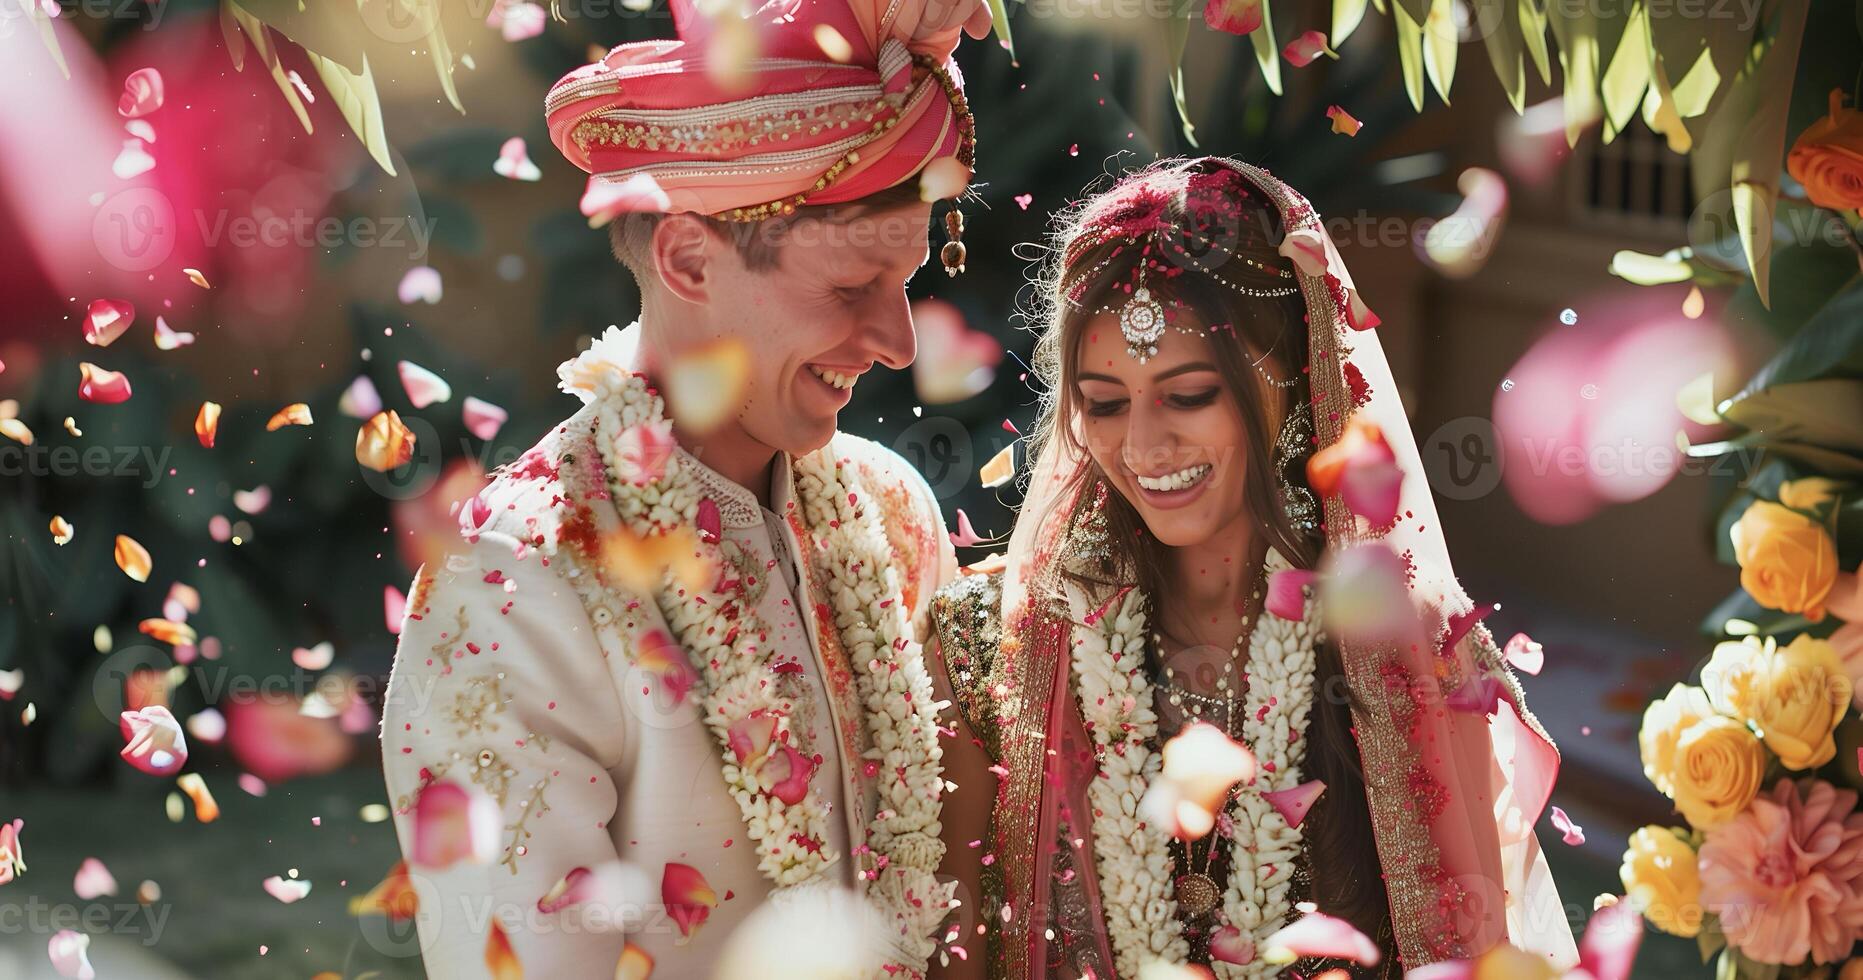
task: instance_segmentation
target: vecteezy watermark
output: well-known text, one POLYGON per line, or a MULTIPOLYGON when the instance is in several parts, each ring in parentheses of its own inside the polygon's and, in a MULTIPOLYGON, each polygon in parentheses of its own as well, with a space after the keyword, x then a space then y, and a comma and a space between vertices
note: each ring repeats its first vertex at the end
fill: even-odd
POLYGON ((1464 501, 1482 498, 1498 486, 1509 466, 1520 467, 1531 477, 1662 478, 1749 474, 1757 468, 1761 451, 1742 449, 1710 456, 1694 456, 1674 444, 1646 443, 1628 437, 1614 442, 1585 444, 1549 438, 1502 439, 1489 419, 1477 417, 1461 417, 1444 423, 1417 445, 1430 488, 1443 498, 1464 501))
POLYGON ((139 478, 143 489, 153 488, 165 474, 172 447, 166 446, 50 445, 39 443, 24 445, 8 441, 0 443, 0 477, 52 477, 139 478))
MULTIPOLYGON (((144 32, 157 29, 165 15, 168 0, 61 0, 57 4, 59 18, 78 21, 136 21, 144 32)), ((15 0, 0 4, 0 38, 12 36, 13 32, 21 30, 37 31, 32 22, 35 18, 50 18, 41 0, 15 0)))
POLYGON ((378 249, 399 253, 416 265, 426 259, 438 220, 422 214, 337 216, 307 209, 276 211, 259 208, 241 212, 231 208, 203 209, 178 214, 166 194, 147 186, 125 189, 105 200, 93 216, 92 237, 99 254, 108 264, 128 272, 148 271, 169 260, 184 232, 191 232, 202 246, 212 249, 224 246, 236 249, 291 247, 330 250, 341 248, 378 249))
POLYGON ((159 942, 172 909, 170 903, 158 902, 147 904, 131 901, 72 903, 50 902, 29 893, 20 900, 0 903, 0 936, 32 935, 48 937, 67 929, 90 935, 107 934, 122 937, 134 937, 144 947, 153 947, 159 942))

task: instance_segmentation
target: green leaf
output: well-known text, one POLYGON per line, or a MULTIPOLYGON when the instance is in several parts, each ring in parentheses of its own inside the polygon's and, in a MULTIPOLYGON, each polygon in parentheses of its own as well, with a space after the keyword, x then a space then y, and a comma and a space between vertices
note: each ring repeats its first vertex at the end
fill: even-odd
POLYGON ((1172 14, 1166 24, 1166 50, 1173 101, 1179 117, 1185 139, 1193 148, 1199 145, 1195 135, 1195 128, 1190 119, 1182 67, 1183 56, 1188 36, 1190 18, 1194 8, 1194 0, 1176 0, 1172 14))
POLYGON ((1781 4, 1777 29, 1752 79, 1759 93, 1755 110, 1737 143, 1730 174, 1734 212, 1749 269, 1763 305, 1769 306, 1769 271, 1773 231, 1772 226, 1785 150, 1786 122, 1798 52, 1802 41, 1807 4, 1781 4))
POLYGON ((239 5, 256 19, 270 27, 304 49, 341 63, 353 71, 360 71, 370 35, 356 4, 313 0, 238 0, 239 5))
POLYGON ((1717 916, 1704 914, 1700 930, 1696 936, 1703 964, 1709 963, 1717 952, 1726 946, 1726 939, 1720 928, 1717 916))
POLYGON ((1414 109, 1420 112, 1423 107, 1423 84, 1425 69, 1422 48, 1422 29, 1418 20, 1413 20, 1403 7, 1393 3, 1392 15, 1396 30, 1401 67, 1406 93, 1414 109))
POLYGON ((1408 15, 1413 23, 1420 25, 1426 18, 1433 0, 1395 0, 1391 6, 1393 12, 1401 11, 1408 15))
POLYGON ((1538 0, 1519 0, 1517 9, 1521 26, 1521 36, 1529 55, 1532 59, 1543 84, 1551 84, 1551 57, 1546 40, 1548 24, 1546 16, 1538 0))
POLYGON ((1607 144, 1634 118, 1649 85, 1650 75, 1649 19, 1646 8, 1638 4, 1634 9, 1601 80, 1601 99, 1604 109, 1605 126, 1603 137, 1607 144))
MULTIPOLYGON (((426 0, 426 5, 429 9, 427 16, 431 18, 432 27, 424 39, 447 100, 459 112, 463 115, 465 111, 458 94, 453 76, 453 57, 445 35, 437 0, 426 0)), ((368 69, 365 63, 364 72, 368 69)))
POLYGON ((1426 73, 1439 97, 1447 106, 1455 72, 1459 39, 1454 17, 1454 0, 1433 0, 1429 15, 1422 21, 1424 46, 1423 51, 1426 73))
POLYGON ((1274 30, 1269 0, 1260 0, 1261 26, 1249 34, 1264 80, 1276 96, 1282 93, 1280 69, 1280 55, 1274 30))
MULTIPOLYGON (((232 0, 226 0, 222 11, 230 11, 232 17, 245 33, 261 63, 265 65, 307 134, 315 131, 304 105, 281 63, 277 50, 264 25, 232 0)), ((244 59, 236 59, 236 67, 244 59)))
POLYGON ((1863 417, 1863 379, 1843 378, 1824 378, 1799 382, 1777 384, 1737 396, 1720 406, 1721 416, 1753 432, 1762 433, 1769 439, 1819 447, 1863 457, 1863 427, 1856 422, 1863 417))
POLYGON ((1517 114, 1523 112, 1525 89, 1524 46, 1519 18, 1520 0, 1471 0, 1476 33, 1482 37, 1492 67, 1508 98, 1510 104, 1517 114))
POLYGON ((1005 0, 987 0, 996 34, 1010 55, 1012 66, 1019 66, 1015 52, 1010 21, 1005 0))
POLYGON ((1367 0, 1334 0, 1332 9, 1331 30, 1329 37, 1329 44, 1336 49, 1354 32, 1363 19, 1367 5, 1367 0))
POLYGON ((328 90, 333 101, 376 162, 390 175, 396 175, 385 133, 379 99, 366 57, 360 74, 353 74, 340 64, 310 52, 306 53, 328 90))
POLYGON ((1858 275, 1827 301, 1747 383, 1734 401, 1775 386, 1831 377, 1863 378, 1863 275, 1858 275))

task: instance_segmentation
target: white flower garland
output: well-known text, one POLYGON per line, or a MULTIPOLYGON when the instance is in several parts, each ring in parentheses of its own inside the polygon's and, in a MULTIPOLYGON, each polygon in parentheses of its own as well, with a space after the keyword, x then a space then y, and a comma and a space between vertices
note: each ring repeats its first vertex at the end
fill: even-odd
MULTIPOLYGON (((1157 827, 1139 827, 1138 804, 1161 767, 1161 756, 1146 746, 1159 732, 1152 685, 1145 673, 1146 597, 1134 588, 1098 609, 1080 589, 1070 588, 1068 598, 1074 624, 1072 657, 1079 701, 1100 758, 1100 771, 1087 790, 1095 813, 1092 829, 1109 939, 1119 976, 1136 976, 1151 962, 1187 963, 1189 951, 1178 916, 1166 833, 1157 827)), ((1301 622, 1287 621, 1263 611, 1250 634, 1243 740, 1264 766, 1253 783, 1240 787, 1228 811, 1236 831, 1230 849, 1230 871, 1222 902, 1226 924, 1237 928, 1258 952, 1251 964, 1212 963, 1221 980, 1274 975, 1281 971, 1260 957, 1265 939, 1282 926, 1291 908, 1288 894, 1301 846, 1301 829, 1290 826, 1262 794, 1299 785, 1305 744, 1304 733, 1312 704, 1315 663, 1316 605, 1309 596, 1301 622)), ((1271 548, 1264 575, 1287 566, 1284 558, 1271 548)))
MULTIPOLYGON (((868 758, 879 767, 879 802, 864 845, 857 847, 867 897, 894 928, 887 938, 893 967, 918 976, 937 947, 933 933, 946 916, 954 885, 938 883, 933 875, 944 854, 939 821, 943 780, 934 699, 919 645, 908 638, 904 605, 884 526, 858 484, 825 450, 796 461, 797 489, 806 521, 826 548, 831 607, 867 714, 868 758)), ((705 722, 720 746, 724 779, 758 848, 760 871, 782 890, 818 887, 827 868, 840 858, 824 845, 831 815, 812 786, 800 802, 787 806, 759 779, 754 761, 740 766, 728 741, 733 723, 766 714, 777 721, 772 747, 784 744, 791 725, 773 680, 778 649, 758 650, 758 638, 767 633, 755 609, 713 591, 682 589, 670 583, 653 597, 699 678, 697 689, 705 722)), ((675 455, 658 478, 639 485, 616 480, 615 441, 631 427, 665 423, 664 404, 641 376, 626 371, 613 351, 621 338, 613 327, 589 351, 558 369, 563 388, 596 404, 596 438, 617 512, 637 534, 659 533, 696 524, 701 494, 675 455)), ((701 542, 702 555, 714 567, 723 559, 715 542, 701 542)))

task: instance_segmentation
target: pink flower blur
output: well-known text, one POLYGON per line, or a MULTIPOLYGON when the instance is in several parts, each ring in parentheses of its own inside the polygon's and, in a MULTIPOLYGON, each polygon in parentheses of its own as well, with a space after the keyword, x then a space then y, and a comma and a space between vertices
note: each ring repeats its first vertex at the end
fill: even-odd
POLYGON ((1765 963, 1799 964, 1808 956, 1815 962, 1830 963, 1843 959, 1863 933, 1863 813, 1855 812, 1859 794, 1815 779, 1798 783, 1782 778, 1769 794, 1760 796, 1729 823, 1708 830, 1699 854, 1702 903, 1718 916, 1728 943, 1749 958, 1765 963))
POLYGON ((241 766, 268 783, 279 783, 296 777, 330 772, 346 763, 355 749, 352 739, 341 731, 334 719, 305 717, 296 698, 271 693, 248 698, 231 698, 221 706, 227 718, 227 744, 241 766))

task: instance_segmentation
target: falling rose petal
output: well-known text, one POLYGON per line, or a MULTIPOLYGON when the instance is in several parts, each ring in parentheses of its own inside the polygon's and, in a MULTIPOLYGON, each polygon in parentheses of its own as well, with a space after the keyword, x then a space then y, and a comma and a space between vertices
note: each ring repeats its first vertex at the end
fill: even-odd
POLYGON ((0 670, 0 700, 10 701, 19 691, 23 685, 25 675, 23 669, 15 669, 11 670, 0 670))
POLYGON ((1705 298, 1698 285, 1691 285, 1690 291, 1685 297, 1682 307, 1682 311, 1685 317, 1692 320, 1700 318, 1705 311, 1705 298))
POLYGON ((186 623, 164 618, 148 618, 138 622, 139 631, 158 641, 174 646, 192 646, 197 640, 196 630, 186 623))
POLYGON ((123 335, 132 325, 135 315, 135 308, 128 300, 96 299, 89 304, 82 327, 83 340, 94 346, 106 347, 123 335))
POLYGON ((373 913, 385 915, 392 921, 410 921, 418 914, 418 898, 409 877, 406 859, 396 862, 382 881, 367 893, 351 902, 350 914, 359 915, 373 913))
POLYGON ((142 140, 146 143, 153 143, 157 141, 157 134, 155 128, 145 119, 133 119, 126 122, 123 127, 130 135, 142 140))
POLYGON ((484 442, 494 439, 509 416, 503 408, 469 395, 463 402, 463 418, 465 426, 472 435, 484 442))
POLYGON ((1516 669, 1524 673, 1537 676, 1544 666, 1544 654, 1543 647, 1524 633, 1516 633, 1507 642, 1503 651, 1506 661, 1516 669))
POLYGON ((836 63, 845 64, 852 60, 853 48, 844 35, 830 25, 823 23, 816 26, 813 32, 813 39, 824 55, 836 63))
POLYGON ((1247 965, 1255 959, 1256 951, 1252 939, 1244 935, 1235 926, 1224 926, 1212 936, 1209 945, 1212 960, 1238 965, 1247 965))
POLYGON ((1417 628, 1417 617, 1409 594, 1404 561, 1380 541, 1334 550, 1329 555, 1327 569, 1322 578, 1322 607, 1326 616, 1326 630, 1329 634, 1368 641, 1402 637, 1407 639, 1417 628))
POLYGON ((267 421, 266 428, 268 432, 291 426, 308 426, 313 424, 311 412, 306 403, 293 403, 282 408, 267 421))
POLYGON ((484 956, 486 966, 492 980, 523 980, 523 970, 501 922, 495 915, 491 920, 484 956))
POLYGON ((727 743, 737 762, 743 763, 762 756, 773 741, 777 721, 773 715, 765 714, 737 719, 728 728, 727 743))
POLYGON ((359 375, 351 383, 339 399, 338 407, 341 413, 353 418, 364 419, 370 418, 384 409, 378 392, 371 379, 365 375, 359 375))
POLYGON ((1262 0, 1208 0, 1203 11, 1204 21, 1209 28, 1241 36, 1249 34, 1260 28, 1263 22, 1262 0))
POLYGON ((496 858, 499 845, 498 835, 503 823, 496 802, 477 787, 442 779, 421 788, 413 805, 411 861, 414 867, 441 870, 463 861, 485 865, 496 858))
POLYGON ((699 502, 695 516, 695 525, 703 542, 716 543, 721 538, 721 513, 715 500, 708 496, 699 502))
POLYGON ((120 179, 129 180, 148 172, 155 166, 155 159, 147 152, 145 142, 141 139, 133 137, 124 141, 122 148, 112 164, 112 173, 120 179))
POLYGON ((265 797, 268 787, 265 781, 256 775, 249 773, 241 773, 237 779, 237 783, 243 791, 254 797, 265 797))
POLYGON ((1015 464, 1012 445, 1004 448, 991 458, 979 471, 979 477, 982 488, 993 488, 1005 485, 1015 477, 1015 464))
POLYGON ((1612 896, 1616 900, 1595 910, 1579 943, 1579 969, 1572 972, 1575 976, 1587 973, 1595 980, 1627 980, 1644 934, 1642 917, 1631 903, 1618 896, 1612 896))
POLYGON ((664 420, 657 422, 643 422, 625 428, 615 438, 616 478, 633 486, 641 487, 661 480, 677 447, 670 420, 664 420))
POLYGON ((1496 171, 1475 167, 1464 170, 1458 180, 1458 187, 1464 198, 1453 213, 1429 225, 1418 243, 1421 259, 1447 277, 1460 279, 1472 276, 1485 265, 1503 229, 1509 198, 1506 182, 1496 171))
POLYGON ((1284 818, 1290 827, 1298 827, 1315 802, 1325 790, 1326 784, 1320 780, 1310 780, 1291 788, 1263 793, 1262 797, 1284 818))
POLYGON ((120 752, 121 758, 140 771, 150 775, 167 776, 179 771, 188 759, 188 747, 180 724, 166 706, 152 705, 133 711, 123 711, 120 716, 120 727, 126 744, 120 752))
POLYGON ((662 629, 647 630, 641 637, 636 654, 635 665, 656 679, 676 707, 683 704, 697 679, 684 650, 662 629))
POLYGON ((152 569, 152 559, 149 553, 140 543, 126 535, 119 535, 115 537, 114 550, 114 559, 119 568, 132 579, 138 582, 146 582, 152 569))
POLYGON ((179 787, 193 803, 196 819, 202 823, 212 823, 220 816, 220 809, 204 780, 198 773, 185 773, 176 781, 179 787))
POLYGON ((614 980, 650 980, 655 964, 654 958, 632 942, 627 942, 620 956, 615 969, 614 980))
POLYGON ((521 137, 511 137, 502 144, 499 156, 492 166, 496 174, 508 179, 531 182, 541 180, 541 171, 529 157, 525 140, 521 137))
POLYGON ((572 869, 536 902, 538 911, 545 914, 551 914, 564 908, 587 901, 592 896, 589 891, 594 876, 587 867, 577 867, 572 869))
POLYGON ((132 119, 142 117, 160 108, 164 100, 164 88, 162 76, 157 69, 151 67, 137 70, 126 77, 123 92, 119 99, 118 112, 123 118, 132 119))
POLYGON ((155 322, 155 343, 158 349, 164 351, 170 351, 193 344, 196 338, 194 334, 175 331, 167 325, 164 318, 158 315, 155 322))
POLYGON ((1252 753, 1213 725, 1195 722, 1164 744, 1162 769, 1140 802, 1140 816, 1184 840, 1200 839, 1214 827, 1216 812, 1234 784, 1254 780, 1258 766, 1252 753))
POLYGON ((359 428, 355 445, 355 457, 358 463, 366 468, 386 473, 406 464, 412 459, 417 437, 402 421, 394 410, 379 413, 359 428))
MULTIPOLYGON (((1308 911, 1302 918, 1274 933, 1263 944, 1262 955, 1266 962, 1277 965, 1285 965, 1306 957, 1335 958, 1366 966, 1375 966, 1380 960, 1379 947, 1347 921, 1315 911, 1308 911)), ((1311 908, 1303 903, 1302 908, 1311 908)))
POLYGON ((289 879, 274 875, 264 879, 262 886, 266 892, 283 904, 292 904, 308 896, 312 886, 311 882, 297 879, 289 879))
POLYGON ((1394 453, 1375 424, 1355 416, 1339 440, 1310 457, 1307 465, 1309 484, 1315 492, 1323 496, 1339 493, 1348 508, 1377 527, 1388 525, 1395 517, 1400 498, 1403 474, 1396 464, 1394 453))
POLYGON ((1331 121, 1332 133, 1350 136, 1356 136, 1363 124, 1346 110, 1338 105, 1331 105, 1326 111, 1326 115, 1331 121))
POLYGON ((920 200, 928 203, 955 198, 964 192, 972 176, 971 169, 952 156, 942 156, 925 167, 920 174, 920 200))
POLYGON ((409 401, 416 409, 423 409, 433 404, 448 401, 452 395, 450 385, 435 373, 413 362, 402 360, 397 363, 397 372, 409 401))
POLYGON ((334 660, 334 647, 331 642, 325 641, 308 648, 293 648, 292 661, 296 666, 309 671, 320 671, 328 668, 334 660))
POLYGON ((1329 47, 1327 35, 1323 32, 1315 30, 1309 30, 1297 36, 1282 49, 1282 56, 1295 67, 1305 67, 1322 55, 1336 60, 1339 54, 1329 47))
POLYGON ((742 405, 743 391, 750 369, 749 355, 742 343, 721 339, 675 359, 667 373, 666 392, 672 415, 695 434, 710 432, 735 415, 742 405))
POLYGON ((985 543, 985 539, 979 536, 974 529, 967 513, 961 507, 957 511, 958 531, 950 532, 949 536, 954 546, 959 547, 973 547, 985 543))
POLYGON ((1551 821, 1554 827, 1562 832, 1564 843, 1571 846, 1582 845, 1585 841, 1583 828, 1571 820, 1567 813, 1560 806, 1554 805, 1551 809, 1551 821))
POLYGON ((802 802, 809 790, 809 782, 814 770, 814 764, 793 746, 778 745, 757 770, 758 781, 764 786, 769 794, 789 806, 794 806, 802 802))
POLYGON ((185 622, 189 615, 197 614, 202 606, 199 591, 184 583, 176 582, 171 584, 168 594, 164 599, 164 615, 169 619, 185 622))
POLYGON ((69 929, 56 932, 48 941, 48 954, 51 964, 59 976, 73 980, 95 980, 96 974, 88 958, 89 936, 69 929))
POLYGON ((384 586, 384 615, 388 631, 394 635, 399 636, 406 612, 406 597, 395 585, 384 586))
POLYGON ((661 889, 663 902, 683 937, 688 939, 704 925, 711 912, 718 904, 718 897, 701 872, 687 864, 667 863, 664 869, 661 889))
POLYGON ((203 448, 213 449, 222 408, 219 403, 204 400, 197 414, 194 424, 194 430, 198 441, 203 448))
POLYGON ((61 516, 55 514, 48 525, 55 544, 62 546, 70 542, 75 534, 75 530, 71 524, 61 516))
POLYGON ((1014 200, 1020 209, 1026 211, 1032 203, 1033 199, 1032 194, 1025 194, 1015 195, 1014 200))
POLYGON ((912 302, 911 311, 919 342, 918 355, 912 363, 913 382, 920 401, 927 404, 947 404, 965 400, 983 392, 993 382, 997 366, 1005 355, 1000 342, 986 332, 970 328, 958 306, 936 298, 912 302))
POLYGON ((24 445, 32 445, 34 440, 33 433, 25 424, 15 417, 0 417, 0 434, 6 437, 24 445))
POLYGON ((73 887, 76 895, 81 899, 87 901, 104 896, 114 896, 118 890, 118 883, 102 861, 94 857, 87 857, 80 865, 75 875, 73 887))
POLYGON ((487 25, 498 29, 506 42, 513 43, 539 36, 545 29, 548 14, 542 5, 528 0, 499 0, 493 7, 487 19, 487 25))
POLYGON ((418 266, 410 269, 403 276, 397 288, 397 295, 401 303, 410 305, 416 302, 436 304, 441 300, 443 293, 442 279, 438 271, 428 266, 418 266))
POLYGON ((208 744, 218 744, 224 739, 227 731, 227 723, 225 717, 218 709, 209 707, 189 717, 186 724, 186 731, 195 740, 208 744))
POLYGON ((670 197, 650 174, 638 173, 623 181, 613 182, 591 175, 579 204, 581 213, 587 217, 590 228, 601 228, 623 213, 664 213, 672 207, 670 197))
POLYGON ((1317 581, 1317 574, 1312 570, 1288 568, 1277 571, 1270 576, 1268 594, 1263 607, 1273 615, 1284 620, 1300 621, 1305 618, 1307 591, 1317 581))
POLYGON ((269 485, 260 485, 249 490, 238 490, 233 493, 232 498, 236 508, 249 515, 257 515, 267 509, 271 500, 272 492, 269 485))
POLYGON ((80 376, 79 397, 86 401, 99 404, 119 404, 129 399, 133 393, 128 378, 124 374, 102 368, 90 362, 80 362, 80 376))
MULTIPOLYGON (((659 588, 668 574, 689 588, 701 588, 714 579, 717 571, 697 550, 706 531, 681 526, 668 533, 655 533, 639 536, 622 527, 600 540, 602 567, 616 576, 622 586, 635 592, 659 588)), ((699 528, 705 528, 708 510, 716 515, 716 504, 700 501, 698 517, 699 528)))
POLYGON ((193 268, 184 268, 182 271, 191 282, 202 289, 212 289, 211 285, 205 276, 200 270, 193 268))

